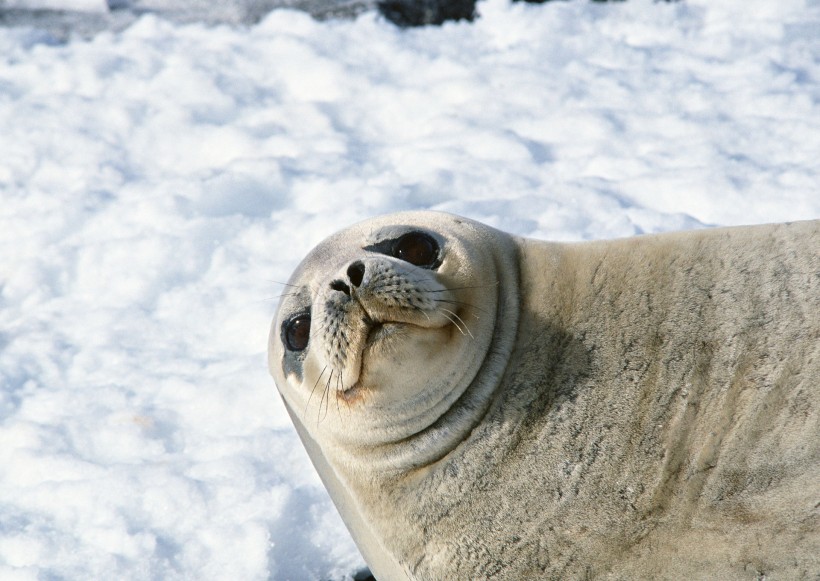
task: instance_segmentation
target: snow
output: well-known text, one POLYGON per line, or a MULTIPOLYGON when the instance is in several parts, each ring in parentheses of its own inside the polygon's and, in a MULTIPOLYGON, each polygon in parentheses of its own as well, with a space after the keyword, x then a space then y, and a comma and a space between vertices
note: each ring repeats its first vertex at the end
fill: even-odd
MULTIPOLYGON (((302 256, 321 239, 344 226, 376 214, 420 207, 456 212, 521 235, 561 240, 598 239, 687 228, 819 218, 820 201, 820 4, 815 0, 654 3, 649 0, 602 4, 573 1, 533 5, 486 0, 475 22, 401 31, 370 12, 350 21, 315 22, 301 12, 276 10, 254 27, 176 25, 146 14, 128 28, 61 43, 36 28, 0 28, 0 506, 0 579, 347 579, 364 564, 310 465, 265 368, 267 331, 283 285, 302 256)), ((95 1, 67 3, 93 10, 95 1)))

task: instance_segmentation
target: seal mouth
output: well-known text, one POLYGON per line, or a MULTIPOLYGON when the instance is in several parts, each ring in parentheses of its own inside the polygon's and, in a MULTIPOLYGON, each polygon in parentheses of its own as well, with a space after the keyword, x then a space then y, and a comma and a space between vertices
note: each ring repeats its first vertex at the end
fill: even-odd
MULTIPOLYGON (((369 319, 366 321, 368 328, 362 351, 363 353, 371 349, 376 345, 396 334, 400 328, 410 324, 406 323, 387 321, 376 321, 369 319)), ((361 397, 364 391, 358 380, 352 386, 337 392, 338 397, 348 403, 352 403, 361 397)))
POLYGON ((380 322, 374 322, 370 324, 367 334, 365 342, 365 348, 371 345, 380 339, 380 338, 384 333, 384 323, 380 322))
POLYGON ((360 399, 363 395, 364 390, 360 386, 358 380, 354 385, 349 388, 345 390, 336 392, 336 397, 338 398, 347 404, 353 403, 360 399))
POLYGON ((365 349, 366 349, 390 336, 395 334, 398 329, 402 325, 401 323, 381 322, 373 322, 369 328, 365 342, 365 349))
MULTIPOLYGON (((365 339, 361 351, 361 367, 359 377, 361 377, 365 366, 364 357, 366 353, 375 349, 380 349, 382 345, 401 334, 402 330, 411 327, 426 329, 438 328, 434 326, 429 327, 421 324, 403 321, 393 321, 389 320, 379 321, 367 317, 365 321, 367 328, 365 339)), ((357 379, 349 388, 337 390, 337 396, 348 405, 362 398, 367 389, 361 385, 361 380, 357 379)), ((451 320, 449 325, 455 329, 459 328, 451 320)))

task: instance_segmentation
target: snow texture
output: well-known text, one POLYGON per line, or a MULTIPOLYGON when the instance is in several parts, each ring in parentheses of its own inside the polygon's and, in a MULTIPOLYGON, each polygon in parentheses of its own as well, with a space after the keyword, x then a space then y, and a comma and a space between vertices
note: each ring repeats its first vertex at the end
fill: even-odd
MULTIPOLYGON (((269 322, 291 271, 311 246, 333 232, 365 217, 398 210, 428 208, 459 213, 521 235, 558 240, 598 239, 677 229, 820 218, 820 4, 815 0, 741 0, 599 4, 576 1, 533 5, 486 0, 475 22, 401 31, 371 11, 354 20, 317 22, 302 12, 276 10, 255 26, 176 25, 147 14, 126 29, 61 43, 32 27, 0 30, 0 579, 255 580, 347 579, 364 564, 310 465, 267 372, 265 352, 269 322)), ((97 2, 76 0, 70 4, 93 9, 97 2)))
MULTIPOLYGON (((256 24, 273 9, 289 8, 306 12, 320 20, 335 18, 352 18, 368 10, 378 10, 380 0, 137 0, 0 0, 0 26, 29 26, 45 30, 56 39, 63 40, 69 36, 91 37, 103 30, 119 31, 131 25, 140 15, 153 14, 174 23, 180 24, 196 22, 211 25, 219 24, 248 25, 256 24)), ((419 0, 388 0, 392 3, 418 3, 419 0)), ((423 0, 426 2, 449 4, 451 0, 423 0)), ((428 20, 433 18, 445 10, 433 11, 428 20)), ((399 9, 396 15, 401 18, 406 10, 399 9)), ((458 0, 474 5, 476 0, 458 0)), ((416 17, 424 18, 426 14, 421 14, 416 17)))

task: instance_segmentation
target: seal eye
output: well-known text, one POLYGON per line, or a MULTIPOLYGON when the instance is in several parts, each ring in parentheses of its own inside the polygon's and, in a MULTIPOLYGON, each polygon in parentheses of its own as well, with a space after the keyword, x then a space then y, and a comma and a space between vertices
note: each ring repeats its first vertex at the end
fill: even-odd
POLYGON ((425 268, 434 268, 437 264, 439 249, 437 242, 429 235, 419 232, 411 232, 403 236, 396 241, 392 249, 393 256, 417 266, 425 268))
POLYGON ((284 341, 288 349, 292 351, 302 351, 307 347, 310 335, 310 326, 311 318, 309 314, 303 314, 292 318, 284 324, 284 341))

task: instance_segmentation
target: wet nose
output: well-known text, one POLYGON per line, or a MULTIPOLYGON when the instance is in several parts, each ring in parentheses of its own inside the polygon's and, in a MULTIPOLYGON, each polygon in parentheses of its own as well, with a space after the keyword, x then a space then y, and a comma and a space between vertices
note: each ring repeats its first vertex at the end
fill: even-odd
POLYGON ((355 261, 348 267, 347 271, 347 275, 350 282, 353 286, 358 288, 361 284, 365 273, 365 265, 360 261, 355 261))

